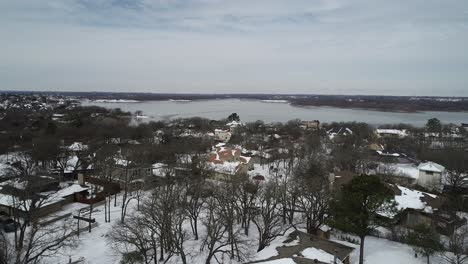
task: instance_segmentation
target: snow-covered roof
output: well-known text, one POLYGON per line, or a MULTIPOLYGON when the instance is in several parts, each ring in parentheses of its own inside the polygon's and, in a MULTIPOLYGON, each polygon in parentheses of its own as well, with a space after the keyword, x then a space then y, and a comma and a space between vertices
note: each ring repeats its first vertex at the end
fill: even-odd
POLYGON ((377 150, 376 152, 380 155, 383 156, 389 156, 398 157, 401 155, 398 153, 393 153, 385 152, 377 150))
POLYGON ((221 163, 209 163, 209 167, 214 171, 221 173, 230 174, 234 175, 237 171, 239 166, 239 162, 225 162, 221 163))
MULTIPOLYGON (((395 192, 394 201, 395 199, 397 209, 400 211, 407 209, 413 209, 428 213, 433 213, 434 210, 437 210, 440 205, 440 201, 444 201, 439 196, 429 193, 423 192, 397 185, 390 185, 395 192)), ((378 214, 390 218, 394 218, 398 212, 389 212, 385 211, 378 214)))
POLYGON ((352 135, 353 133, 354 132, 350 129, 346 127, 342 127, 340 128, 336 127, 327 131, 328 134, 330 139, 333 139, 335 136, 340 135, 346 136, 348 135, 352 135))
POLYGON ((426 204, 427 203, 422 200, 426 195, 433 198, 437 198, 437 195, 432 194, 419 191, 400 186, 397 186, 398 188, 401 192, 401 194, 395 196, 395 200, 397 204, 398 209, 403 210, 408 208, 413 209, 423 210, 423 211, 431 213, 432 212, 432 208, 426 204))
POLYGON ((73 151, 83 151, 88 149, 88 145, 84 145, 80 142, 75 142, 69 146, 68 149, 68 150, 73 151))
POLYGON ((303 257, 314 260, 318 260, 319 262, 328 263, 342 263, 341 261, 337 260, 334 262, 335 260, 335 256, 323 250, 312 247, 311 247, 304 249, 301 253, 303 257))
POLYGON ((131 164, 132 164, 132 162, 128 160, 122 159, 114 158, 115 162, 115 165, 123 166, 125 167, 131 164))
POLYGON ((378 129, 376 130, 377 134, 388 134, 397 135, 401 137, 404 137, 408 135, 406 130, 404 129, 401 130, 397 129, 378 129))
POLYGON ((445 172, 445 167, 439 164, 432 162, 424 162, 426 163, 421 163, 418 167, 419 170, 426 171, 442 173, 444 170, 445 172))
MULTIPOLYGON (((52 192, 40 193, 44 196, 44 200, 41 203, 41 208, 64 200, 64 197, 83 191, 88 190, 88 187, 84 187, 77 184, 73 184, 56 192, 52 192)), ((0 205, 11 207, 15 206, 20 209, 28 209, 23 206, 30 207, 31 200, 21 201, 16 197, 12 195, 8 194, 4 194, 0 193, 0 205)))
POLYGON ((152 174, 155 176, 160 177, 171 176, 175 176, 175 172, 174 169, 170 169, 165 163, 154 163, 152 166, 152 174))
POLYGON ((60 197, 64 197, 77 193, 88 190, 90 188, 82 186, 78 184, 73 184, 61 190, 60 190, 55 194, 60 197))
POLYGON ((240 160, 244 163, 249 163, 251 159, 251 157, 241 156, 240 155, 240 160))
POLYGON ((296 264, 296 263, 293 259, 289 258, 282 258, 280 259, 276 259, 263 262, 260 263, 264 264, 296 264))
POLYGON ((389 174, 396 176, 404 177, 408 178, 417 179, 419 178, 419 170, 416 165, 411 164, 393 163, 379 163, 377 168, 376 171, 380 173, 389 174))
POLYGON ((234 120, 230 122, 225 125, 231 127, 236 127, 244 124, 240 123, 242 122, 238 122, 234 120))

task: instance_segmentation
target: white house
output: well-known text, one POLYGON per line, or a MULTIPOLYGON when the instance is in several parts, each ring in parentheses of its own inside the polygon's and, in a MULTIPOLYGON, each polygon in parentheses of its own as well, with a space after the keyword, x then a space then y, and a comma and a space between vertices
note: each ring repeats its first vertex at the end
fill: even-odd
POLYGON ((376 134, 380 137, 390 137, 399 138, 403 138, 408 136, 408 134, 407 130, 403 129, 402 130, 398 129, 376 129, 376 134))
POLYGON ((245 125, 240 122, 238 122, 234 120, 235 121, 232 121, 226 124, 226 126, 228 126, 231 133, 234 133, 237 128, 237 127, 245 125))
POLYGON ((353 135, 353 131, 350 129, 346 127, 343 127, 339 128, 338 126, 327 131, 327 133, 330 139, 333 139, 338 136, 344 136, 353 135))
POLYGON ((442 177, 445 170, 445 169, 442 165, 432 162, 424 162, 426 163, 421 163, 418 167, 419 172, 419 176, 417 180, 417 184, 428 189, 437 190, 441 190, 442 188, 442 177))
POLYGON ((232 135, 230 131, 227 130, 215 129, 215 134, 214 132, 215 137, 214 138, 219 141, 228 142, 230 140, 231 136, 232 135))

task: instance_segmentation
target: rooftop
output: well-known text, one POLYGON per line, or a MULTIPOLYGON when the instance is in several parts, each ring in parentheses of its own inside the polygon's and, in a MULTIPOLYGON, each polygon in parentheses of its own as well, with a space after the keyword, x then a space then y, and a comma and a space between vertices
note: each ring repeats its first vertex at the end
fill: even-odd
POLYGON ((434 172, 442 173, 445 169, 446 168, 441 165, 433 162, 424 162, 426 163, 421 163, 418 167, 419 170, 434 172))

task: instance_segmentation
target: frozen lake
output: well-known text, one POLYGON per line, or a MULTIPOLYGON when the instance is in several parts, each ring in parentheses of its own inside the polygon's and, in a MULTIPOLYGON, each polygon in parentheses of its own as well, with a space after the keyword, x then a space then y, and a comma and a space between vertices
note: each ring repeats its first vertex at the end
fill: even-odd
POLYGON ((411 113, 350 109, 331 107, 296 107, 284 102, 265 102, 257 100, 223 99, 221 100, 209 100, 182 102, 178 101, 156 101, 134 102, 119 102, 113 103, 103 102, 83 101, 82 105, 94 105, 109 108, 120 108, 125 111, 134 112, 140 110, 152 120, 164 120, 176 118, 184 118, 196 116, 212 119, 220 119, 227 118, 229 114, 236 112, 240 117, 242 122, 249 122, 258 120, 262 120, 267 123, 274 122, 285 122, 292 119, 311 120, 319 119, 321 122, 346 121, 352 121, 365 122, 371 124, 405 123, 417 126, 424 126, 428 119, 435 117, 439 119, 444 123, 453 123, 458 124, 462 122, 468 123, 468 112, 423 112, 411 113))

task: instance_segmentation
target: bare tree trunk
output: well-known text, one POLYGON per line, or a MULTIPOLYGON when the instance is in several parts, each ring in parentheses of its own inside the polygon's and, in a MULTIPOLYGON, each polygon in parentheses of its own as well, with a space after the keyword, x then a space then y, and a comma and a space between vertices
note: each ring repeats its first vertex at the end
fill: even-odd
POLYGON ((160 237, 160 261, 163 261, 164 259, 164 240, 162 234, 160 237))
POLYGON ((111 201, 111 197, 109 197, 108 204, 108 222, 111 222, 111 205, 110 207, 111 201))
POLYGON ((108 222, 107 211, 107 197, 106 195, 104 203, 105 207, 104 210, 105 208, 105 222, 107 223, 108 222))
POLYGON ((360 251, 359 260, 359 264, 363 264, 364 262, 364 250, 365 236, 361 236, 360 239, 360 251))

